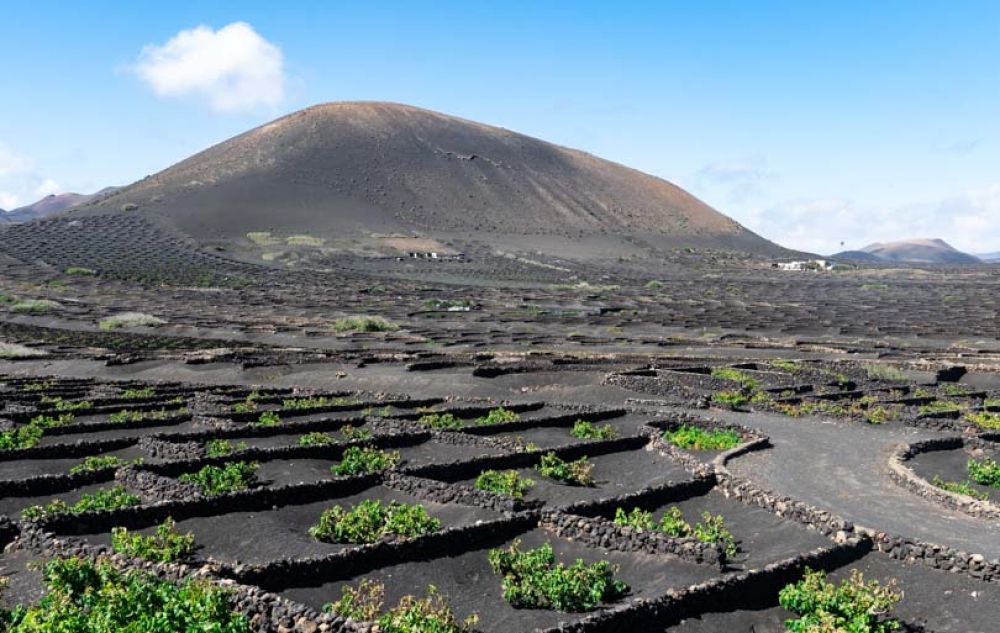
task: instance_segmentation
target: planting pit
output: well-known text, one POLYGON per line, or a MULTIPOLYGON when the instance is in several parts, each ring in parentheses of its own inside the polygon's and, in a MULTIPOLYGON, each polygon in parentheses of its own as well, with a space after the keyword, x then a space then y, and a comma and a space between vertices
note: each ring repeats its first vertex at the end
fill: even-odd
MULTIPOLYGON (((502 599, 501 578, 493 573, 486 557, 490 548, 510 546, 514 539, 508 536, 481 543, 482 547, 463 552, 454 552, 447 556, 391 565, 363 575, 345 578, 289 578, 289 583, 279 587, 267 587, 283 596, 317 609, 340 598, 342 586, 356 586, 363 578, 385 583, 387 605, 392 606, 405 594, 422 595, 428 585, 434 585, 448 598, 456 615, 463 619, 474 612, 480 616, 477 629, 488 633, 495 632, 529 631, 581 619, 589 614, 564 613, 541 609, 514 609, 502 599)), ((710 566, 698 565, 670 557, 605 551, 589 548, 579 543, 560 538, 543 529, 530 529, 515 536, 521 539, 521 549, 538 547, 547 542, 552 544, 558 560, 571 563, 579 557, 588 563, 606 559, 619 567, 617 577, 631 585, 632 593, 616 604, 625 604, 637 598, 653 599, 671 588, 679 588, 703 581, 719 573, 710 566)))
POLYGON ((32 459, 28 458, 0 461, 0 480, 16 480, 45 475, 61 475, 68 474, 71 468, 83 463, 86 458, 92 456, 109 457, 114 456, 126 461, 130 461, 140 458, 149 458, 138 446, 133 445, 123 448, 105 451, 95 450, 94 452, 80 453, 76 456, 70 457, 32 459))
MULTIPOLYGON (((319 542, 308 534, 308 529, 317 523, 324 510, 340 505, 346 509, 366 500, 378 500, 387 504, 393 501, 424 506, 429 514, 441 521, 441 530, 498 519, 500 514, 485 509, 466 505, 437 503, 379 485, 375 485, 354 494, 329 494, 320 499, 272 506, 250 498, 243 502, 248 510, 219 513, 209 506, 180 507, 170 515, 177 521, 177 529, 183 533, 190 532, 195 536, 196 550, 194 556, 195 561, 217 560, 229 564, 262 564, 283 559, 318 557, 364 545, 319 542)), ((64 534, 78 536, 92 544, 111 545, 111 536, 108 530, 91 532, 74 529, 64 534)), ((139 521, 130 521, 129 529, 152 535, 159 521, 139 521)))
POLYGON ((1000 504, 1000 489, 976 483, 971 479, 967 470, 967 464, 970 459, 981 460, 985 458, 996 460, 1000 459, 1000 451, 995 448, 980 449, 966 445, 961 448, 920 452, 905 463, 916 475, 932 483, 936 476, 947 482, 968 482, 971 487, 978 492, 986 495, 990 501, 996 504, 1000 504))

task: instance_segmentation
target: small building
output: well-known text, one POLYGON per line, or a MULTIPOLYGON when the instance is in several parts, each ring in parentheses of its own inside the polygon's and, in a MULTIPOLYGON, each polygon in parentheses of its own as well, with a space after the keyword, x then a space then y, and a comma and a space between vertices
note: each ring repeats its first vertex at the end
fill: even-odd
POLYGON ((831 271, 835 266, 834 262, 823 259, 810 260, 783 262, 776 262, 771 265, 774 268, 787 271, 831 271))

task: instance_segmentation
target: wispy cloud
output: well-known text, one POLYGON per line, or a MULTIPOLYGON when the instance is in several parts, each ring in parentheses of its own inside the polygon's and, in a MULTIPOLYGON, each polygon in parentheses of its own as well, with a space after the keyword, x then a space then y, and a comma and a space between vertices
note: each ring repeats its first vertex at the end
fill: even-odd
POLYGON ((161 45, 152 44, 145 46, 131 70, 158 95, 166 97, 183 97, 192 96, 206 99, 212 109, 222 112, 229 112, 252 109, 261 106, 276 106, 283 100, 286 80, 282 50, 278 46, 266 40, 245 22, 235 22, 216 30, 203 26, 181 31, 161 45))
POLYGON ((711 163, 702 168, 695 173, 693 179, 695 190, 703 192, 722 192, 728 201, 732 203, 742 203, 759 196, 763 193, 765 183, 774 178, 774 174, 767 169, 764 159, 760 156, 736 161, 711 163))
POLYGON ((934 202, 896 206, 889 208, 876 208, 844 198, 796 199, 755 207, 743 213, 741 219, 749 228, 782 245, 809 251, 828 254, 846 249, 859 249, 873 242, 918 238, 942 238, 957 248, 973 253, 1000 251, 1000 184, 995 184, 934 202))

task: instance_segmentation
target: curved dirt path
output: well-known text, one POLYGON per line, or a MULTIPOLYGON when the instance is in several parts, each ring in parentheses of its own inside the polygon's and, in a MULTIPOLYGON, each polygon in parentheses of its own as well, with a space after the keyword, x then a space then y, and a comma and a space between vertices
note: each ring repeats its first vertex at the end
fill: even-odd
POLYGON ((906 427, 900 425, 881 427, 821 418, 791 418, 777 414, 755 413, 713 412, 717 417, 758 429, 770 436, 773 448, 738 457, 728 464, 734 474, 748 479, 763 487, 835 513, 864 527, 982 554, 990 558, 1000 558, 1000 522, 974 518, 928 501, 900 487, 888 477, 888 459, 898 444, 941 435, 937 432, 906 427))

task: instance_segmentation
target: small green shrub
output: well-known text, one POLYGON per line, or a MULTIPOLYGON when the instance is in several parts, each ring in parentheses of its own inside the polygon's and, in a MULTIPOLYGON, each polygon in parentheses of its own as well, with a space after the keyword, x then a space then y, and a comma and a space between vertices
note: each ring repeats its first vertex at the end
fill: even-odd
POLYGON ((705 512, 701 515, 702 520, 693 526, 686 521, 681 510, 676 506, 671 506, 662 515, 659 522, 655 522, 652 513, 637 507, 628 511, 620 507, 616 509, 614 520, 615 524, 646 530, 654 530, 676 538, 693 537, 703 542, 716 544, 722 547, 728 557, 733 558, 740 550, 739 545, 725 524, 723 517, 705 512))
POLYGON ((711 399, 713 404, 731 408, 739 407, 745 405, 750 402, 750 396, 742 391, 732 390, 724 390, 713 393, 711 399))
POLYGON ((118 485, 108 489, 99 489, 93 493, 85 494, 74 504, 70 504, 60 499, 56 499, 44 506, 34 505, 22 510, 21 514, 24 519, 35 519, 58 514, 78 514, 91 511, 109 511, 141 504, 141 499, 137 496, 127 492, 123 486, 118 485))
POLYGON ((510 496, 518 499, 523 498, 527 491, 534 486, 534 481, 521 475, 515 470, 506 470, 502 471, 492 470, 485 470, 478 475, 474 483, 474 487, 479 490, 510 496))
POLYGON ((367 440, 372 438, 372 433, 369 429, 362 427, 356 427, 352 425, 345 425, 338 430, 350 441, 360 441, 367 440))
POLYGON ((370 544, 387 539, 410 538, 436 532, 441 528, 441 522, 437 518, 430 516, 422 506, 405 504, 393 501, 386 505, 378 500, 365 500, 349 509, 337 505, 323 512, 318 523, 309 529, 309 534, 318 540, 336 543, 370 544))
POLYGON ((235 452, 247 450, 248 446, 246 442, 242 441, 235 444, 227 439, 214 439, 206 441, 204 445, 205 453, 207 457, 225 457, 235 452))
POLYGON ((274 426, 280 424, 281 420, 279 414, 274 411, 263 411, 256 421, 252 421, 250 424, 254 426, 274 426))
POLYGON ((57 301, 38 299, 33 300, 22 300, 15 303, 10 307, 13 312, 27 314, 44 314, 62 307, 57 301))
POLYGON ((490 410, 487 415, 479 417, 474 420, 475 424, 483 426, 490 425, 504 424, 517 422, 521 419, 518 414, 503 407, 500 407, 490 410))
POLYGON ((715 378, 737 382, 744 390, 751 391, 757 391, 760 386, 759 382, 751 376, 740 370, 728 367, 716 367, 711 370, 711 376, 715 378))
POLYGON ((113 413, 108 416, 108 421, 116 424, 137 423, 145 421, 166 420, 172 417, 182 415, 187 413, 187 409, 181 409, 170 411, 162 409, 151 411, 141 411, 123 410, 113 413))
POLYGON ((979 484, 995 488, 1000 488, 1000 466, 992 458, 985 458, 981 460, 976 460, 972 459, 967 462, 967 471, 971 479, 975 482, 979 484))
POLYGON ((256 411, 258 406, 257 401, 260 397, 260 394, 256 390, 249 393, 242 402, 238 402, 232 405, 232 411, 235 413, 251 413, 256 411))
POLYGON ((888 633, 900 628, 899 622, 886 616, 903 597, 894 580, 882 586, 878 581, 865 582, 862 574, 856 569, 852 570, 849 578, 835 585, 827 581, 825 572, 807 569, 802 580, 784 587, 779 593, 779 602, 782 607, 797 615, 798 619, 785 621, 786 628, 793 633, 835 633, 841 631, 852 633, 888 633))
POLYGON ((931 483, 935 486, 949 492, 965 495, 980 500, 988 500, 988 495, 975 489, 969 481, 961 482, 951 482, 943 480, 940 476, 935 475, 931 483))
POLYGON ((776 368, 789 373, 796 373, 801 367, 797 361, 785 359, 776 359, 769 362, 771 365, 776 368))
POLYGON ((965 419, 975 425, 982 428, 989 429, 1000 429, 1000 414, 983 411, 981 412, 970 412, 965 414, 965 419))
POLYGON ((502 598, 516 608, 542 608, 565 612, 582 612, 596 609, 600 604, 617 601, 629 593, 630 587, 625 583, 615 578, 616 568, 607 561, 599 561, 590 565, 579 559, 569 566, 557 562, 551 544, 547 543, 536 549, 520 550, 520 540, 516 540, 507 549, 499 548, 488 551, 488 560, 495 574, 501 575, 502 598))
POLYGON ((399 326, 384 318, 380 317, 358 316, 340 318, 334 321, 331 327, 334 332, 339 333, 370 332, 389 332, 397 330, 399 326))
POLYGON ((124 399, 140 399, 151 398, 155 396, 155 389, 151 387, 144 388, 134 388, 122 390, 118 397, 124 399))
POLYGON ((664 433, 664 439, 675 446, 686 449, 699 450, 728 450, 738 445, 742 440, 741 434, 733 430, 723 429, 710 431, 695 426, 684 425, 664 433))
POLYGON ((611 424, 606 424, 599 426, 591 422, 580 419, 575 422, 569 434, 575 438, 582 439, 609 440, 617 438, 617 432, 611 424))
POLYGON ((122 328, 139 327, 155 327, 166 324, 165 320, 148 314, 136 312, 128 312, 101 319, 98 324, 100 330, 113 330, 122 328))
POLYGON ((336 443, 336 439, 328 433, 318 432, 310 432, 299 437, 298 444, 301 446, 318 446, 334 444, 336 443))
POLYGON ((74 413, 64 413, 56 416, 48 415, 41 415, 35 416, 30 420, 29 425, 44 428, 51 428, 65 426, 72 423, 75 419, 74 413))
POLYGON ((186 558, 193 553, 195 546, 195 538, 192 533, 181 534, 176 528, 176 524, 172 517, 168 517, 163 523, 157 526, 153 535, 147 536, 136 533, 130 533, 125 527, 116 527, 112 529, 112 546, 115 551, 126 556, 162 563, 175 562, 186 558))
POLYGON ((71 475, 82 473, 93 472, 109 468, 117 468, 130 465, 134 463, 141 463, 141 457, 133 461, 129 461, 113 455, 105 456, 89 456, 81 463, 70 468, 69 472, 71 475))
POLYGON ((322 396, 318 397, 306 397, 283 400, 282 408, 290 410, 299 410, 333 406, 342 406, 356 403, 351 399, 342 397, 332 398, 322 396))
POLYGON ((395 467, 402 460, 399 451, 387 451, 368 447, 352 446, 346 449, 340 462, 330 468, 333 475, 344 476, 353 476, 378 473, 395 467))
POLYGON ((434 585, 428 586, 426 598, 418 598, 412 595, 404 596, 395 607, 382 614, 385 590, 383 584, 364 579, 356 589, 349 586, 342 587, 342 598, 335 603, 324 605, 324 611, 362 622, 376 622, 378 631, 382 633, 465 633, 471 631, 478 621, 477 615, 472 615, 460 622, 452 611, 448 601, 440 595, 434 585))
POLYGON ((121 572, 104 559, 95 563, 81 558, 51 559, 43 565, 42 577, 46 595, 35 605, 18 607, 2 614, 6 633, 110 633, 114 632, 175 633, 179 631, 211 633, 250 633, 251 629, 246 617, 234 611, 229 593, 203 579, 191 579, 176 585, 158 578, 147 572, 134 570, 121 572))
POLYGON ((585 486, 592 486, 594 482, 592 475, 593 464, 589 462, 585 456, 571 462, 565 461, 553 452, 549 452, 542 456, 537 469, 542 475, 558 481, 574 485, 585 486))
POLYGON ((65 269, 64 274, 72 276, 93 276, 97 274, 96 270, 88 268, 76 266, 72 266, 65 269))
POLYGON ((187 473, 180 475, 179 480, 195 484, 200 488, 203 494, 211 496, 239 491, 246 490, 257 483, 256 471, 258 467, 257 462, 235 461, 226 463, 222 466, 207 465, 194 473, 187 473))
POLYGON ((921 414, 928 414, 945 413, 959 411, 967 408, 967 405, 943 400, 936 400, 918 407, 918 412, 921 414))
POLYGON ((38 445, 45 431, 43 426, 36 424, 30 423, 12 430, 0 432, 0 450, 12 450, 32 448, 38 445))
POLYGON ((432 413, 421 416, 418 420, 418 424, 429 428, 438 429, 461 429, 466 423, 451 413, 432 413))

